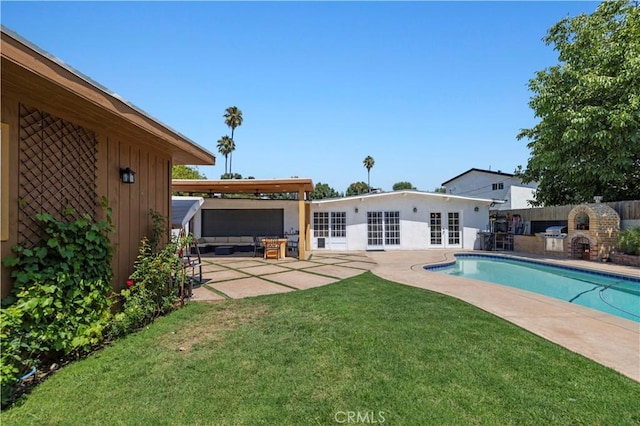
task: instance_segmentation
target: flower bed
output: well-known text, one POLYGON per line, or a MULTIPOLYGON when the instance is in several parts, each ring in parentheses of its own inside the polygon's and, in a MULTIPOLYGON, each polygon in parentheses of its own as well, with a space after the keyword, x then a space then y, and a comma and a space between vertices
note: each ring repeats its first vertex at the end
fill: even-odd
POLYGON ((610 254, 610 258, 611 262, 615 264, 627 266, 640 267, 640 256, 636 255, 632 255, 614 252, 610 254))

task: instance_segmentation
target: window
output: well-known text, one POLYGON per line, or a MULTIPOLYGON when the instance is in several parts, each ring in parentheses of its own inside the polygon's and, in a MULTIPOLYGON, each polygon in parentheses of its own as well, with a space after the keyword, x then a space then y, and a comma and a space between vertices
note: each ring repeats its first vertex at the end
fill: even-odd
POLYGON ((315 237, 328 237, 329 233, 329 212, 314 212, 313 221, 313 228, 315 237))
POLYGON ((330 225, 331 231, 331 237, 346 237, 346 212, 331 212, 331 221, 330 225))
POLYGON ((492 190, 500 190, 504 189, 504 183, 502 182, 498 182, 500 183, 493 183, 492 186, 492 190))

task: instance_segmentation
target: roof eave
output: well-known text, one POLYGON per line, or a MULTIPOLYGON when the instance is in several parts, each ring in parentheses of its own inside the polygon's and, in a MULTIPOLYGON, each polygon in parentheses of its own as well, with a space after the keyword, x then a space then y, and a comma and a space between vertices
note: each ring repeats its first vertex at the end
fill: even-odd
POLYGON ((139 108, 128 102, 57 58, 3 26, 0 26, 2 45, 0 52, 3 58, 49 82, 54 84, 111 114, 115 115, 146 132, 164 141, 170 146, 169 150, 176 164, 215 165, 215 155, 188 138, 152 117, 139 108))

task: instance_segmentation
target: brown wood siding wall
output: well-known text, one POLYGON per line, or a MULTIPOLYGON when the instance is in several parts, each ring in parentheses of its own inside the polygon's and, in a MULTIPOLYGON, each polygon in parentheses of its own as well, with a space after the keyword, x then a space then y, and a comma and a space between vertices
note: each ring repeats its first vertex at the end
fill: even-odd
MULTIPOLYGON (((77 106, 72 113, 66 108, 58 108, 55 97, 39 96, 31 90, 20 91, 17 84, 6 84, 3 76, 3 88, 1 96, 1 121, 9 126, 10 144, 9 193, 9 239, 1 242, 1 258, 11 255, 11 247, 18 242, 17 226, 18 222, 19 172, 18 168, 19 104, 24 103, 94 132, 97 141, 96 182, 98 204, 102 197, 106 196, 113 211, 112 217, 116 230, 111 239, 115 250, 113 261, 114 278, 112 283, 115 290, 121 289, 133 269, 133 265, 138 252, 140 241, 143 237, 150 236, 151 226, 149 211, 153 209, 166 217, 170 217, 170 185, 171 155, 162 146, 160 141, 150 135, 143 141, 139 130, 129 133, 127 126, 120 123, 113 116, 103 117, 96 123, 95 117, 84 117, 82 100, 76 99, 77 106), (120 180, 120 167, 131 167, 136 173, 136 183, 123 185, 120 180)), ((3 267, 1 278, 1 296, 5 297, 11 289, 10 271, 3 267)), ((98 207, 98 216, 104 219, 104 212, 98 207)))

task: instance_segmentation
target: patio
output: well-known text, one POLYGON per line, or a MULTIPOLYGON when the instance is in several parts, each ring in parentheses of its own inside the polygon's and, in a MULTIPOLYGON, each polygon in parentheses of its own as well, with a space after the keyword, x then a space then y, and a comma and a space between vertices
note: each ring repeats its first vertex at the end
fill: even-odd
POLYGON ((376 264, 364 253, 315 253, 306 260, 301 261, 289 256, 277 260, 265 259, 261 256, 254 257, 253 252, 247 253, 237 252, 232 255, 217 255, 210 253, 202 255, 202 267, 203 283, 193 290, 192 301, 217 301, 270 294, 282 293, 330 284, 362 273, 373 268, 376 264))

